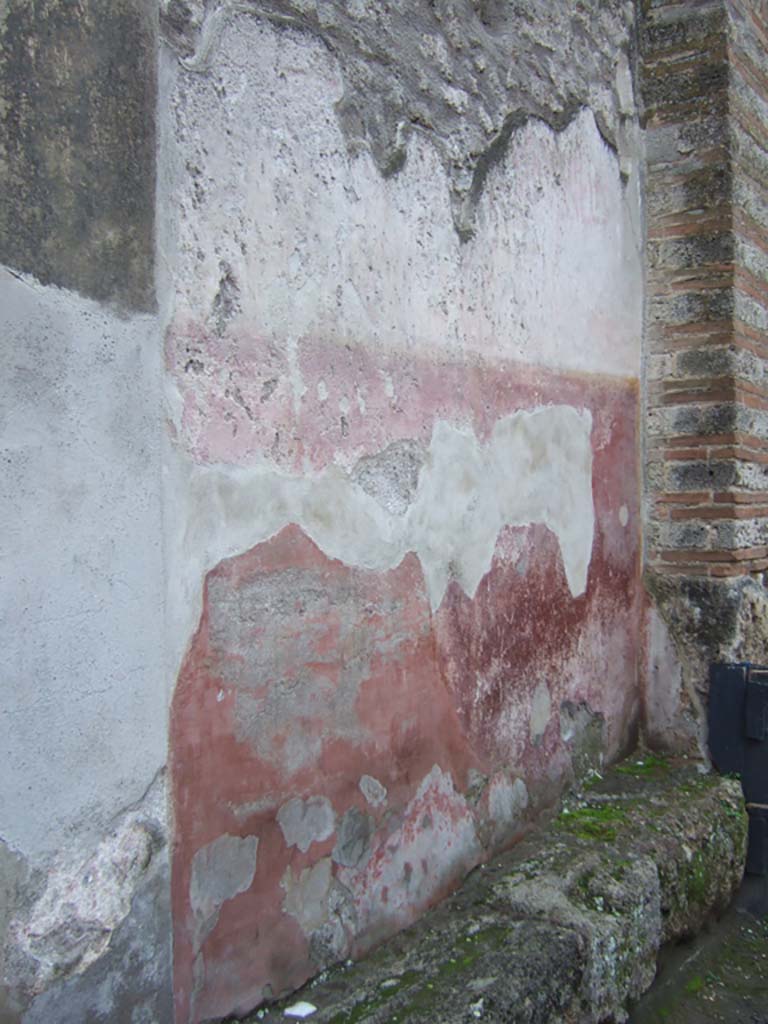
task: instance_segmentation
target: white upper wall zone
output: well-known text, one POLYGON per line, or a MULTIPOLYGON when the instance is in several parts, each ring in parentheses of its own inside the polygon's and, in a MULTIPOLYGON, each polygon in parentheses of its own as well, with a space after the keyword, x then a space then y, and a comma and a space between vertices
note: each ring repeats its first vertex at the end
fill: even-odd
POLYGON ((156 319, 148 317, 121 319, 71 293, 16 279, 0 268, 0 335, 3 339, 4 371, 0 379, 0 449, 2 453, 0 617, 3 657, 0 672, 0 748, 3 764, 0 791, 0 837, 33 859, 63 847, 74 834, 94 838, 118 810, 139 799, 166 758, 167 692, 163 676, 163 596, 159 452, 161 367, 156 319))
POLYGON ((434 144, 418 131, 410 139, 406 164, 397 175, 384 180, 366 151, 350 156, 333 108, 344 88, 334 57, 314 38, 243 15, 229 21, 210 53, 206 74, 166 66, 168 99, 160 180, 161 249, 178 252, 164 266, 176 298, 167 316, 202 321, 210 316, 225 264, 240 286, 238 315, 246 326, 266 338, 332 337, 342 342, 478 353, 561 369, 636 376, 639 370, 642 287, 641 239, 636 228, 638 187, 631 160, 629 182, 622 186, 617 156, 604 144, 590 112, 585 110, 560 134, 534 120, 514 134, 504 159, 491 170, 478 205, 475 238, 462 244, 453 227, 446 174, 434 144))

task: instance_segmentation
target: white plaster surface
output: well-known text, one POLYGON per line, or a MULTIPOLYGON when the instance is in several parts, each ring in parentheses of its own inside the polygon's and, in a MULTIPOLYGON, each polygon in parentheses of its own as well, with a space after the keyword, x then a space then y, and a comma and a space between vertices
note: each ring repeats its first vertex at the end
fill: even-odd
POLYGON ((592 483, 591 413, 562 405, 517 412, 498 420, 487 443, 480 443, 471 429, 442 422, 436 423, 412 504, 404 515, 394 513, 353 482, 341 468, 333 466, 315 475, 291 476, 266 463, 248 468, 198 466, 179 458, 173 484, 176 507, 188 513, 168 535, 169 579, 169 638, 177 665, 199 618, 201 580, 217 563, 270 538, 289 523, 299 524, 327 555, 350 565, 381 571, 395 567, 413 550, 421 561, 432 606, 438 607, 450 581, 455 579, 470 596, 490 567, 499 531, 506 525, 545 524, 557 537, 569 586, 575 596, 585 590, 594 534, 592 483))
MULTIPOLYGON (((591 113, 584 111, 560 134, 533 120, 515 134, 503 159, 490 171, 477 211, 475 238, 462 244, 453 228, 448 179, 435 147, 425 135, 413 135, 404 169, 385 181, 365 149, 350 155, 334 109, 344 90, 339 69, 327 48, 307 35, 241 14, 226 22, 206 58, 207 74, 182 69, 169 60, 161 75, 168 111, 161 123, 160 238, 170 305, 164 315, 179 322, 212 322, 223 266, 228 267, 240 290, 234 321, 285 347, 304 337, 333 337, 337 342, 510 358, 549 367, 636 376, 639 368, 642 276, 637 174, 628 166, 629 183, 622 186, 617 159, 602 140, 591 113)), ((293 394, 298 407, 309 385, 297 377, 293 394)))
POLYGON ((149 317, 117 318, 95 304, 63 291, 20 280, 0 268, 0 330, 5 358, 0 383, 0 450, 4 461, 0 494, 0 627, 3 655, 0 671, 0 750, 3 754, 0 793, 0 836, 28 857, 38 857, 64 846, 76 832, 85 841, 96 836, 118 810, 138 800, 166 758, 167 696, 163 675, 163 598, 159 452, 162 367, 155 320, 149 317))

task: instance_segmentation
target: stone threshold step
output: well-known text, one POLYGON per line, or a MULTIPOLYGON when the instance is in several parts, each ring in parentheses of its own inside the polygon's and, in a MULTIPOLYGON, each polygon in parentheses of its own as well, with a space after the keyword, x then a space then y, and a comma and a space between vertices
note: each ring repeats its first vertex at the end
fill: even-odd
POLYGON ((289 999, 249 1015, 248 1024, 286 1022, 303 1012, 312 1024, 468 1024, 477 1020, 513 1024, 596 1024, 626 1021, 627 1007, 653 983, 660 946, 697 932, 710 914, 724 911, 742 879, 746 847, 747 821, 739 782, 707 772, 706 766, 684 759, 665 759, 643 752, 608 770, 592 784, 567 798, 558 816, 513 849, 472 872, 455 894, 362 961, 327 971, 289 999))

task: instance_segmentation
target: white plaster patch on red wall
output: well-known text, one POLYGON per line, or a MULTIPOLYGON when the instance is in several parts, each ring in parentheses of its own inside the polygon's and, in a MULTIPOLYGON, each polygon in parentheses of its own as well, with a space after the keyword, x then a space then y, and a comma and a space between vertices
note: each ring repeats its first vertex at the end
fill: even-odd
POLYGON ((380 487, 370 478, 359 483, 338 467, 300 477, 281 472, 264 460, 251 468, 199 466, 179 460, 175 487, 189 518, 169 539, 172 571, 169 609, 179 659, 199 617, 201 584, 206 572, 224 558, 234 556, 273 536, 289 523, 298 524, 327 555, 348 565, 377 570, 393 569, 412 550, 422 562, 432 608, 438 608, 450 581, 454 579, 470 597, 491 565, 498 535, 505 525, 545 524, 557 537, 570 590, 575 597, 585 589, 594 533, 592 482, 591 413, 556 404, 499 418, 486 444, 480 443, 472 430, 437 421, 405 513, 392 511, 386 488, 399 468, 384 459, 379 468, 380 487))

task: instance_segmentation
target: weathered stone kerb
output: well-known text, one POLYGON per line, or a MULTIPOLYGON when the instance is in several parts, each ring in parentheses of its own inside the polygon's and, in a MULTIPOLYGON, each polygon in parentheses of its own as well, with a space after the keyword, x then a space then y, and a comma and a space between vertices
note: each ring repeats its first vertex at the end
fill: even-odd
MULTIPOLYGON (((701 766, 684 760, 666 761, 650 755, 625 761, 580 797, 573 797, 547 828, 501 858, 471 874, 461 891, 367 960, 348 969, 340 968, 304 991, 300 997, 318 1008, 310 1019, 318 1024, 387 1024, 438 1020, 447 1024, 477 1020, 529 1023, 626 1021, 628 1003, 651 986, 661 945, 695 932, 710 913, 725 909, 742 877, 747 823, 737 782, 701 772, 701 766)), ((283 1019, 283 1005, 258 1012, 249 1021, 283 1019)))

